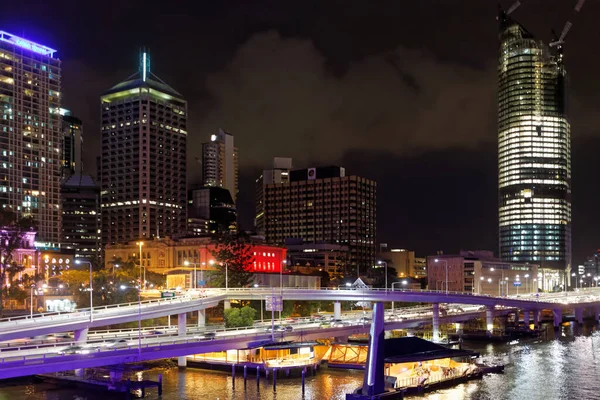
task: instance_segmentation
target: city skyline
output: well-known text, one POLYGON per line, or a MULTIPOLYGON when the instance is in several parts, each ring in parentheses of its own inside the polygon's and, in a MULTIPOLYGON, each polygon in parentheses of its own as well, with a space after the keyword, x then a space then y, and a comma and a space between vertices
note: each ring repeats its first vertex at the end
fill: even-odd
MULTIPOLYGON (((126 76, 141 44, 149 46, 154 60, 160 60, 157 73, 190 100, 190 155, 206 136, 220 127, 235 132, 240 154, 240 211, 243 215, 242 228, 250 229, 253 216, 254 180, 273 156, 292 156, 297 166, 340 164, 352 172, 378 181, 380 206, 379 241, 428 253, 442 246, 448 253, 461 247, 497 249, 496 230, 495 102, 495 62, 497 47, 496 3, 482 4, 471 2, 437 7, 385 4, 380 7, 371 6, 362 17, 357 6, 338 11, 333 2, 318 6, 323 14, 339 12, 330 28, 294 24, 289 17, 299 10, 304 18, 312 6, 291 5, 281 10, 277 6, 232 4, 230 11, 213 4, 201 10, 188 9, 180 28, 170 34, 150 35, 151 28, 103 31, 102 42, 111 43, 109 62, 91 51, 96 42, 84 30, 77 32, 83 21, 59 28, 32 8, 23 22, 20 8, 1 17, 2 28, 58 49, 65 75, 63 106, 73 109, 86 125, 86 148, 93 148, 98 139, 97 95, 126 76), (278 102, 297 112, 258 120, 249 114, 257 109, 249 106, 230 118, 231 110, 249 104, 248 89, 268 78, 283 80, 288 93, 307 95, 298 86, 326 88, 300 104, 279 96, 268 84, 256 103, 271 111, 278 102), (204 18, 200 12, 240 23, 238 32, 210 36, 210 25, 199 29, 205 35, 183 36, 195 18, 204 18), (195 76, 184 57, 184 43, 199 41, 192 58, 202 61, 195 76), (328 100, 341 96, 349 100, 315 115, 315 110, 325 107, 321 100, 312 107, 306 105, 318 97, 328 100), (251 56, 275 49, 275 53, 258 59, 255 71, 246 71, 251 56), (235 75, 241 79, 239 100, 234 101, 229 94, 235 75), (360 108, 368 122, 351 118, 347 114, 357 114, 360 108), (467 24, 448 21, 457 15, 473 23, 467 24), (423 25, 415 36, 411 18, 423 25), (467 110, 470 118, 457 118, 462 107, 467 110), (356 88, 361 81, 369 84, 363 92, 356 88), (299 125, 296 114, 304 115, 305 123, 299 125), (430 123, 411 120, 411 113, 430 123), (301 138, 306 147, 294 146, 301 138), (119 34, 118 44, 109 39, 119 34), (446 39, 439 32, 450 31, 446 39), (210 51, 217 53, 207 62, 210 51), (341 140, 343 130, 349 139, 341 140), (283 129, 282 119, 290 129, 283 129), (71 40, 78 33, 79 41, 71 40)), ((595 120, 589 110, 593 108, 597 83, 589 80, 596 55, 582 52, 590 46, 591 16, 598 5, 593 3, 579 16, 564 48, 572 86, 572 102, 574 217, 574 264, 598 247, 593 228, 598 217, 593 214, 593 145, 600 142, 593 130, 595 120)), ((515 18, 543 38, 548 38, 550 27, 558 31, 569 17, 574 3, 542 6, 539 1, 531 1, 514 13, 515 18)), ((162 16, 169 23, 176 21, 173 14, 162 16)), ((125 8, 122 18, 135 10, 125 8)), ((190 167, 190 183, 196 177, 190 167)), ((142 12, 159 12, 154 7, 142 12)), ((96 170, 85 165, 88 173, 96 170)), ((507 9, 511 1, 501 3, 507 9)))

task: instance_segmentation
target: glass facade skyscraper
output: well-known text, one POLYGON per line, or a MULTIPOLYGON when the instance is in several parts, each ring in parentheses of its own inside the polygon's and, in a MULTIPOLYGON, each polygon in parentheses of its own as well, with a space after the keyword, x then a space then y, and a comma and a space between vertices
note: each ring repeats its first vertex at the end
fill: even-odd
POLYGON ((59 243, 61 228, 60 189, 61 145, 62 141, 60 108, 61 104, 61 61, 55 57, 56 50, 30 41, 4 31, 0 31, 0 206, 22 216, 32 216, 37 222, 37 234, 36 241, 55 245, 59 243))
POLYGON ((500 50, 498 72, 499 89, 498 106, 499 220, 499 239, 500 255, 503 260, 518 262, 532 262, 544 269, 570 270, 571 258, 571 149, 570 126, 567 115, 565 93, 566 78, 561 47, 550 48, 531 34, 522 26, 505 15, 500 14, 500 50))

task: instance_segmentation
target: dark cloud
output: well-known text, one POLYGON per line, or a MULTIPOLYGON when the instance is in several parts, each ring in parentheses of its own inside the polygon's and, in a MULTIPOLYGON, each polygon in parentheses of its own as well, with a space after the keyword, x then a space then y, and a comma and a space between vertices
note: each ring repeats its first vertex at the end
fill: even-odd
POLYGON ((242 45, 229 64, 221 71, 208 77, 206 86, 214 102, 212 107, 191 123, 201 132, 212 132, 222 126, 235 135, 242 166, 265 165, 275 155, 293 157, 298 165, 306 164, 309 160, 337 163, 348 149, 356 148, 371 151, 386 149, 396 155, 431 149, 445 149, 450 147, 473 148, 484 142, 493 141, 495 76, 493 67, 482 70, 439 60, 430 52, 397 48, 393 52, 372 56, 350 64, 343 76, 335 76, 327 69, 325 59, 308 40, 283 38, 275 31, 255 35, 242 45))

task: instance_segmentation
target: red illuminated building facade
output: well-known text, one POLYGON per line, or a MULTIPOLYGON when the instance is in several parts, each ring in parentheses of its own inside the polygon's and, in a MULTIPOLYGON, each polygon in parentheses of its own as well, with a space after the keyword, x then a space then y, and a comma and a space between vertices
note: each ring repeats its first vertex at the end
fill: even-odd
MULTIPOLYGON (((197 269, 198 271, 215 269, 211 264, 215 262, 212 252, 216 249, 217 243, 209 237, 193 237, 176 239, 166 238, 144 242, 141 248, 141 264, 150 271, 165 274, 173 270, 197 269)), ((281 247, 256 243, 251 245, 251 250, 254 256, 253 263, 247 266, 248 270, 259 273, 280 273, 286 257, 286 249, 281 247)), ((109 245, 105 246, 105 268, 112 268, 111 261, 117 258, 126 260, 132 257, 139 261, 140 253, 140 246, 133 241, 125 244, 109 245)))

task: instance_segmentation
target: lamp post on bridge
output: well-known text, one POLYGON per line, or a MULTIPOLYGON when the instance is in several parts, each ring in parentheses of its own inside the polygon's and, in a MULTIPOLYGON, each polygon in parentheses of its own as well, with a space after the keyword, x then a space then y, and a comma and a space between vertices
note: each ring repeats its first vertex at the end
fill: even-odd
POLYGON ((388 276, 387 272, 388 264, 386 261, 379 260, 378 263, 380 265, 382 265, 383 264, 385 268, 384 275, 385 273, 385 288, 387 292, 388 286, 388 276))
MULTIPOLYGON (((407 280, 401 280, 403 281, 393 282, 392 281, 391 288, 393 292, 395 290, 394 287, 397 284, 401 284, 405 286, 409 283, 408 282, 407 280)), ((394 312, 394 301, 392 301, 392 305, 391 309, 393 315, 394 312)), ((404 288, 403 290, 405 290, 404 288)))
POLYGON ((135 244, 139 246, 140 268, 139 277, 140 283, 141 285, 142 279, 142 267, 144 270, 144 274, 143 278, 144 278, 143 282, 144 286, 144 291, 145 289, 145 274, 146 270, 144 265, 143 267, 142 252, 142 247, 144 244, 143 240, 139 242, 135 242, 137 243, 135 244))

